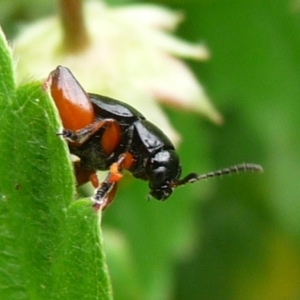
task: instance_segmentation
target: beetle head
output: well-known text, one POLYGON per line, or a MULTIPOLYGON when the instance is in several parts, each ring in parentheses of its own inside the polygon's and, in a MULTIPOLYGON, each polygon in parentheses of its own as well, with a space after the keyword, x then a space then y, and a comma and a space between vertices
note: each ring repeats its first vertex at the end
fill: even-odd
POLYGON ((148 161, 146 165, 146 172, 148 176, 149 180, 149 185, 150 191, 149 195, 159 200, 164 200, 168 198, 171 194, 173 190, 173 183, 177 181, 181 174, 181 167, 179 163, 179 158, 175 150, 164 150, 157 153, 152 157, 148 161))
POLYGON ((184 185, 188 183, 193 183, 205 179, 219 176, 228 175, 235 173, 252 171, 253 172, 262 172, 263 168, 259 165, 250 163, 245 163, 214 171, 203 174, 191 173, 184 177, 185 178, 180 179, 181 171, 181 167, 179 163, 179 158, 175 150, 164 150, 157 153, 147 162, 146 169, 147 174, 149 178, 149 183, 150 191, 149 195, 159 200, 166 200, 172 193, 175 188, 184 185))

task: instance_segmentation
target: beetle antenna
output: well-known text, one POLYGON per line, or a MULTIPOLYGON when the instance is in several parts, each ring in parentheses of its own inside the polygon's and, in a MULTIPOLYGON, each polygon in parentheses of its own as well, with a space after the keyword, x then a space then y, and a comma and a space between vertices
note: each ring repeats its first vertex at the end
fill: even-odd
POLYGON ((257 172, 263 172, 263 168, 260 165, 256 164, 248 163, 245 163, 237 165, 215 171, 210 172, 203 174, 191 173, 189 174, 185 177, 184 178, 177 181, 171 186, 176 187, 189 183, 193 183, 201 180, 219 176, 228 175, 241 172, 250 172, 248 171, 257 172))

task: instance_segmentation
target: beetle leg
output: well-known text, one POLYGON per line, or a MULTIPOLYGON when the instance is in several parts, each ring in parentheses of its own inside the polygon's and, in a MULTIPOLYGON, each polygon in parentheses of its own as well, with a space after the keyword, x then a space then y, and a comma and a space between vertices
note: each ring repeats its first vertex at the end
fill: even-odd
POLYGON ((121 179, 123 175, 122 176, 121 172, 123 168, 123 164, 126 158, 126 153, 124 153, 119 156, 118 161, 112 164, 109 169, 109 173, 107 177, 110 183, 111 182, 117 182, 121 179))
POLYGON ((110 192, 113 191, 114 187, 116 184, 116 182, 110 182, 109 180, 109 176, 107 176, 105 180, 101 183, 99 187, 96 191, 95 195, 94 195, 92 200, 93 202, 93 206, 99 209, 100 208, 104 208, 108 205, 108 201, 111 202, 113 197, 110 196, 110 192))
POLYGON ((89 179, 89 180, 93 186, 94 188, 98 188, 99 186, 99 181, 96 171, 94 171, 94 172, 90 174, 89 179))
POLYGON ((97 212, 99 209, 103 210, 112 202, 115 196, 117 188, 117 182, 111 182, 103 181, 100 186, 97 190, 92 200, 93 202, 93 207, 97 212))
POLYGON ((118 162, 114 163, 110 166, 110 181, 113 182, 117 182, 121 179, 123 175, 119 172, 121 171, 118 162))
POLYGON ((94 188, 95 188, 99 187, 99 183, 97 175, 95 170, 87 170, 80 167, 81 166, 74 165, 75 174, 76 176, 77 186, 83 185, 84 184, 88 182, 91 182, 94 188))
MULTIPOLYGON (((93 197, 94 206, 105 207, 107 206, 107 200, 109 197, 109 195, 112 190, 118 181, 122 178, 122 174, 120 173, 121 169, 121 165, 125 158, 125 156, 121 155, 117 162, 116 162, 111 165, 109 173, 96 191, 94 196, 93 197)), ((109 199, 111 203, 113 199, 109 199)))
POLYGON ((121 171, 124 169, 129 169, 132 165, 134 162, 134 160, 132 154, 128 152, 125 152, 119 156, 118 161, 114 163, 110 166, 110 170, 109 174, 110 178, 110 181, 115 182, 119 181, 122 177, 121 171))
POLYGON ((132 155, 128 152, 127 152, 120 155, 118 161, 114 163, 110 166, 109 173, 96 191, 92 199, 94 208, 97 210, 101 208, 103 209, 107 207, 113 200, 115 193, 116 193, 117 183, 123 176, 121 172, 123 168, 128 168, 132 164, 133 160, 132 155))
POLYGON ((105 119, 103 120, 97 121, 88 126, 85 127, 76 131, 74 131, 67 129, 63 129, 62 133, 58 134, 63 136, 68 141, 73 143, 82 144, 87 141, 90 137, 100 129, 110 123, 115 122, 115 120, 113 119, 105 119))

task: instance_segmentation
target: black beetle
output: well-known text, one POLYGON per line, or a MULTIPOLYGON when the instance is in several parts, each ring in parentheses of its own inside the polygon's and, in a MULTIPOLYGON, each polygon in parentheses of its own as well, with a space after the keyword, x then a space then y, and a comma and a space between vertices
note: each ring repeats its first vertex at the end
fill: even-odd
POLYGON ((90 180, 97 189, 93 200, 96 206, 104 208, 113 200, 117 183, 122 176, 121 172, 125 169, 131 172, 134 177, 148 181, 150 190, 149 195, 159 200, 164 200, 168 198, 176 187, 211 177, 244 171, 262 171, 262 167, 255 164, 242 164, 201 175, 192 173, 181 179, 181 167, 178 155, 171 141, 157 126, 150 122, 138 111, 126 103, 107 97, 94 94, 87 94, 67 68, 60 66, 50 74, 48 80, 52 96, 60 114, 64 128, 62 134, 64 138, 68 140, 70 152, 80 158, 80 162, 75 165, 76 177, 79 185, 90 180), (109 173, 103 182, 99 184, 96 175, 96 170, 109 170, 109 173))

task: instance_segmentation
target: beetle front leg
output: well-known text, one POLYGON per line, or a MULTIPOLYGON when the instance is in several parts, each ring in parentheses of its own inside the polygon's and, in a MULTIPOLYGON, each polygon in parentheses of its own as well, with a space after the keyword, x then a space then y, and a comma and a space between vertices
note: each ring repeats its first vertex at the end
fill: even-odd
POLYGON ((96 190, 95 194, 92 199, 94 208, 97 210, 101 208, 102 210, 106 208, 113 200, 115 195, 118 181, 122 178, 122 169, 126 169, 130 167, 133 162, 132 155, 127 152, 120 155, 118 160, 110 166, 109 173, 105 179, 96 190))
POLYGON ((96 191, 95 194, 92 199, 94 209, 97 211, 100 209, 103 210, 113 201, 116 191, 117 187, 117 182, 109 182, 108 178, 106 178, 100 185, 96 191))
POLYGON ((121 170, 121 166, 125 158, 125 155, 121 155, 117 162, 113 163, 110 167, 110 170, 108 174, 105 179, 96 190, 95 194, 92 199, 94 208, 97 210, 101 208, 102 210, 106 208, 113 200, 114 196, 116 192, 117 183, 122 177, 121 170))

